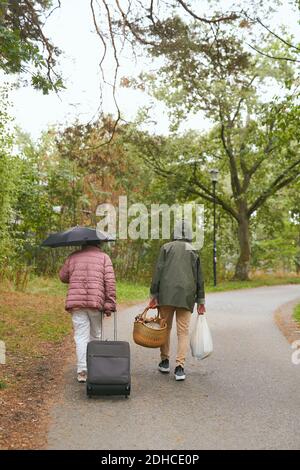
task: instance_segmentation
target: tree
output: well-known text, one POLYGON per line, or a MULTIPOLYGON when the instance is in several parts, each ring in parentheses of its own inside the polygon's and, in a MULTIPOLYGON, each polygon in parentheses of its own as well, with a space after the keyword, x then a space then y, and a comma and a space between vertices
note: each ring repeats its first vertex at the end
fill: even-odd
MULTIPOLYGON (((76 173, 82 175, 82 193, 77 201, 77 223, 85 222, 95 226, 98 221, 96 217, 96 209, 99 204, 110 202, 117 207, 119 196, 127 194, 129 204, 141 201, 145 202, 149 195, 149 185, 155 175, 144 166, 138 158, 138 148, 128 138, 127 134, 131 132, 135 133, 135 126, 121 125, 113 132, 114 121, 111 116, 100 116, 96 121, 86 125, 76 122, 60 131, 56 137, 57 149, 60 159, 75 165, 76 173), (110 146, 102 145, 110 138, 110 146), (147 170, 147 177, 144 176, 147 170)), ((149 274, 148 263, 144 260, 149 258, 150 244, 144 240, 118 240, 117 244, 112 248, 118 275, 133 279, 142 275, 142 271, 149 274)), ((62 193, 67 193, 67 189, 62 187, 62 193)), ((65 205, 68 201, 64 197, 65 205)))
MULTIPOLYGON (((216 199, 217 204, 236 221, 240 255, 236 266, 235 277, 241 280, 248 279, 251 251, 249 226, 251 219, 269 198, 298 178, 300 173, 300 156, 298 152, 300 115, 297 104, 298 90, 293 85, 293 67, 286 62, 271 61, 260 54, 252 55, 243 49, 243 45, 226 33, 220 34, 215 48, 215 38, 207 32, 207 42, 197 41, 197 27, 187 25, 179 18, 173 18, 172 23, 174 43, 170 42, 160 49, 156 48, 153 54, 165 57, 166 62, 154 76, 144 76, 143 87, 146 79, 150 80, 150 90, 156 98, 164 101, 170 109, 175 124, 183 120, 191 112, 201 111, 213 122, 213 129, 200 140, 197 152, 192 153, 182 152, 184 156, 179 158, 178 150, 171 155, 166 152, 164 158, 152 152, 147 158, 160 174, 168 178, 172 178, 189 194, 197 195, 209 202, 213 202, 213 195, 207 174, 207 168, 217 166, 223 176, 216 199), (281 98, 274 98, 274 93, 268 101, 262 93, 272 79, 275 87, 281 87, 281 98)), ((280 51, 283 46, 278 42, 267 44, 268 51, 280 51)), ((133 81, 138 87, 140 82, 133 81)))
MULTIPOLYGON (((290 39, 278 36, 266 26, 265 22, 272 13, 274 5, 269 2, 237 2, 233 11, 225 10, 214 2, 210 3, 212 13, 208 15, 201 14, 187 2, 179 0, 142 3, 138 1, 129 2, 127 9, 117 0, 111 4, 103 0, 99 3, 104 19, 99 25, 95 3, 91 0, 95 28, 103 45, 103 53, 100 63, 102 68, 108 50, 112 50, 116 66, 114 84, 115 89, 121 50, 128 43, 136 50, 146 50, 151 58, 162 58, 165 63, 152 77, 152 93, 168 105, 177 121, 183 120, 189 112, 203 111, 215 126, 209 138, 214 142, 202 150, 207 153, 217 151, 217 158, 211 159, 211 165, 223 166, 223 173, 230 182, 230 192, 224 188, 222 196, 218 195, 217 202, 237 223, 237 233, 240 249, 240 256, 236 266, 235 278, 248 279, 250 255, 250 219, 267 199, 297 178, 299 165, 297 152, 293 146, 298 139, 298 122, 297 109, 293 104, 295 90, 291 89, 293 72, 290 64, 297 63, 298 47, 292 47, 290 39), (267 80, 273 80, 285 89, 285 97, 280 100, 265 102, 260 93, 267 80), (289 128, 289 134, 294 137, 288 142, 285 126, 289 128), (284 124, 280 114, 284 109, 284 124), (261 184, 267 181, 266 188, 261 184), (270 164, 272 171, 268 173, 270 164), (120 41, 120 26, 122 32, 120 41)), ((199 163, 195 162, 192 173, 187 171, 185 180, 186 192, 191 192, 211 202, 213 197, 209 182, 199 171, 199 163)), ((158 151, 153 160, 153 149, 148 157, 158 172, 169 178, 178 174, 178 160, 174 169, 170 169, 171 161, 162 161, 158 151)), ((123 87, 133 84, 129 77, 122 77, 123 87)), ((134 83, 141 89, 145 88, 145 79, 134 83)))
POLYGON ((78 222, 73 218, 77 213, 77 209, 81 206, 83 178, 75 163, 60 156, 56 144, 56 132, 53 128, 46 131, 36 143, 31 140, 30 136, 17 129, 15 139, 15 147, 17 151, 16 162, 18 170, 18 175, 14 201, 12 207, 13 216, 10 226, 10 233, 14 247, 15 256, 11 253, 11 266, 28 266, 40 273, 52 274, 57 271, 58 265, 62 263, 66 253, 62 250, 49 250, 41 249, 40 245, 49 233, 66 229, 78 222))
MULTIPOLYGON (((281 0, 272 1, 250 0, 238 0, 233 3, 216 0, 190 2, 185 0, 148 0, 143 2, 136 0, 121 1, 117 0, 90 0, 90 4, 95 32, 99 37, 101 48, 99 64, 101 71, 103 85, 108 83, 105 64, 108 57, 110 72, 112 63, 116 64, 111 85, 117 112, 114 130, 121 119, 121 115, 116 94, 116 88, 118 84, 118 74, 124 53, 127 49, 138 63, 139 56, 145 57, 145 52, 151 61, 158 51, 165 49, 170 51, 176 47, 181 51, 181 41, 186 29, 190 27, 196 31, 196 35, 190 37, 191 48, 198 47, 202 43, 206 44, 208 32, 213 35, 215 51, 220 44, 220 57, 223 45, 221 37, 226 31, 228 36, 234 38, 238 37, 240 42, 249 48, 265 56, 279 60, 299 62, 299 47, 293 43, 293 39, 286 33, 271 30, 266 23, 272 18, 277 6, 281 5, 281 0), (260 47, 265 44, 265 39, 270 34, 288 48, 288 54, 283 56, 265 51, 260 47), (181 20, 182 27, 178 28, 177 18, 181 20)), ((121 82, 126 82, 126 78, 122 77, 121 82)), ((205 69, 205 61, 200 65, 205 69)), ((298 14, 297 5, 293 6, 298 14)))
POLYGON ((281 191, 280 198, 275 196, 269 198, 256 214, 252 218, 251 228, 252 236, 252 268, 262 271, 268 271, 291 272, 296 270, 295 261, 299 236, 299 225, 293 214, 293 194, 298 184, 294 184, 281 191))
MULTIPOLYGON (((105 69, 105 61, 108 56, 110 61, 109 69, 114 62, 115 66, 112 83, 113 96, 117 112, 115 124, 112 130, 112 135, 121 119, 121 115, 116 94, 116 89, 118 82, 118 74, 124 49, 129 46, 133 58, 137 59, 138 54, 150 53, 157 48, 161 48, 171 40, 174 44, 172 36, 172 18, 182 16, 198 24, 200 29, 208 25, 215 34, 222 26, 239 24, 243 17, 243 8, 246 4, 243 0, 239 1, 235 7, 220 8, 220 2, 216 0, 210 0, 211 13, 196 14, 196 10, 185 0, 148 0, 144 2, 137 0, 123 2, 116 0, 109 2, 105 0, 90 0, 90 5, 95 31, 99 37, 102 51, 99 62, 102 78, 102 84, 108 84, 105 69)), ((262 3, 255 0, 255 4, 262 3)))
MULTIPOLYGON (((31 82, 34 87, 42 90, 45 95, 52 90, 56 91, 63 87, 61 76, 56 72, 56 61, 60 52, 46 36, 43 30, 46 14, 50 15, 56 8, 51 8, 53 4, 52 0, 2 0, 0 6, 0 68, 6 73, 29 73, 31 76, 31 82)), ((61 2, 58 0, 58 8, 61 2)))
POLYGON ((9 228, 12 216, 12 208, 15 197, 15 191, 17 183, 17 172, 16 159, 11 155, 13 140, 11 134, 8 129, 11 124, 11 120, 8 113, 9 104, 8 99, 8 91, 5 87, 1 87, 0 90, 0 178, 1 182, 0 189, 0 265, 6 265, 11 247, 9 228))

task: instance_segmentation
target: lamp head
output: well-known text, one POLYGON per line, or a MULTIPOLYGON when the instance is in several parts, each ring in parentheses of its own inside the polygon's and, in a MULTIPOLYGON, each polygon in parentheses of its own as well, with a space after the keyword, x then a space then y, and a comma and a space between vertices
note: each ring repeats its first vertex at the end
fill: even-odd
POLYGON ((213 182, 217 182, 218 180, 219 170, 217 169, 211 169, 209 172, 211 177, 211 181, 213 182))

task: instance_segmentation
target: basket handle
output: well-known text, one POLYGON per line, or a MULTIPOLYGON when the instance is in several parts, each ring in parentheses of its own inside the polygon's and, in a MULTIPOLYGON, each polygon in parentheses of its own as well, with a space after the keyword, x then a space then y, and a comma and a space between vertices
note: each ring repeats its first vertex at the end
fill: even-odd
MULTIPOLYGON (((147 306, 141 314, 137 315, 136 319, 143 319, 145 321, 148 311, 152 308, 148 306, 147 306)), ((157 313, 156 318, 159 318, 159 307, 154 307, 157 308, 157 313)))

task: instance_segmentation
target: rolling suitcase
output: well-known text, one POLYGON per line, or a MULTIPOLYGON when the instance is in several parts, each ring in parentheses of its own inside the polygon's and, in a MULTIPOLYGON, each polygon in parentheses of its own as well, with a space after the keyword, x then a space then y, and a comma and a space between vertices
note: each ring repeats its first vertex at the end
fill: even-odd
POLYGON ((114 311, 114 341, 103 341, 103 313, 101 313, 101 341, 92 341, 88 343, 87 350, 87 380, 86 389, 88 397, 103 395, 123 395, 127 398, 130 393, 131 384, 130 371, 130 347, 128 342, 122 341, 117 341, 117 313, 114 311))

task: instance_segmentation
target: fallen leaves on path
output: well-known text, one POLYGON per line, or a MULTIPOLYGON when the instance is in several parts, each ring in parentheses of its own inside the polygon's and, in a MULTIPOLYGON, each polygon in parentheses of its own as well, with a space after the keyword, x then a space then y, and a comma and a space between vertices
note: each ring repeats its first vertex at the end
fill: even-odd
POLYGON ((300 340, 300 325, 293 317, 294 308, 299 302, 299 298, 298 300, 289 302, 283 305, 276 310, 274 315, 275 321, 277 325, 289 342, 292 343, 296 340, 300 340))

